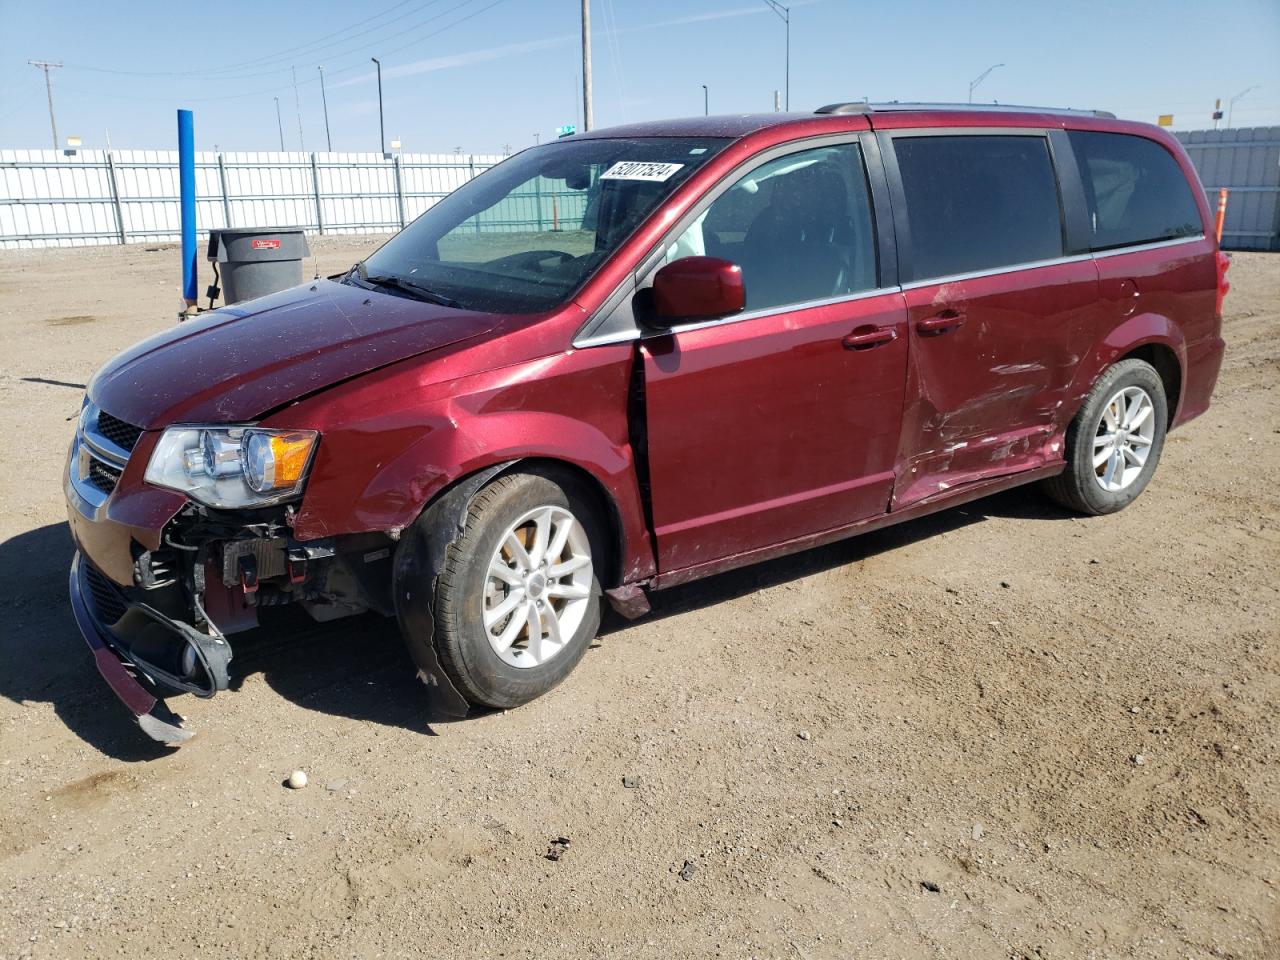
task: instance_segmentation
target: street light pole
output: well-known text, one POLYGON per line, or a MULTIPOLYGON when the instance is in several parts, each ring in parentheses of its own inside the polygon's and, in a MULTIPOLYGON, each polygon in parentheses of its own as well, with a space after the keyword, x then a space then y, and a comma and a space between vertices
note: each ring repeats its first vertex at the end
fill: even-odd
POLYGON ((785 66, 784 99, 785 109, 789 111, 789 65, 790 43, 789 37, 790 17, 790 8, 775 0, 763 0, 769 7, 785 24, 785 66))
POLYGON ((378 58, 370 58, 377 66, 377 76, 379 111, 380 135, 380 153, 386 153, 386 142, 383 115, 383 102, 381 76, 381 65, 378 58))
POLYGON ((709 115, 709 101, 708 86, 705 84, 701 84, 704 94, 704 116, 709 115))
POLYGON ((44 61, 28 61, 30 65, 43 70, 45 78, 53 142, 53 148, 56 152, 59 147, 51 85, 50 69, 61 68, 63 64, 44 61))
POLYGON ((584 131, 590 131, 593 127, 593 111, 592 70, 590 24, 590 0, 582 0, 581 8, 582 34, 583 107, 584 131))
POLYGON ((296 76, 296 67, 291 67, 293 83, 293 87, 295 95, 295 104, 300 142, 300 151, 305 152, 305 144, 301 117, 300 102, 300 96, 298 90, 296 76))
POLYGON ((332 153, 332 148, 328 115, 327 112, 327 100, 325 92, 324 75, 324 70, 323 66, 319 66, 320 83, 322 96, 322 101, 326 135, 327 150, 332 153))
POLYGON ((989 67, 984 71, 969 84, 968 103, 972 104, 972 100, 974 89, 995 69, 1005 66, 1002 62, 989 67))
POLYGON ((281 152, 285 151, 281 114, 279 100, 279 96, 274 97, 277 116, 280 145, 281 152))
POLYGON ((1243 98, 1252 91, 1260 88, 1259 85, 1254 85, 1230 98, 1227 116, 1227 128, 1230 129, 1232 125, 1232 115, 1235 102, 1243 98))

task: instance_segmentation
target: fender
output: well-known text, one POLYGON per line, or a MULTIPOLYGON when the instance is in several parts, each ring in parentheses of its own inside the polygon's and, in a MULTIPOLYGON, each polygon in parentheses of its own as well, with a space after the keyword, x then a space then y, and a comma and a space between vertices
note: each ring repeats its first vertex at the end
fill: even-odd
POLYGON ((1119 323, 1090 350, 1077 367, 1069 395, 1069 415, 1060 419, 1057 439, 1062 440, 1069 425, 1092 387, 1107 369, 1117 361, 1135 350, 1148 345, 1161 345, 1171 350, 1177 359, 1180 375, 1180 396, 1168 398, 1172 409, 1180 409, 1181 392, 1185 390, 1187 360, 1185 339, 1180 328, 1167 317, 1153 313, 1137 313, 1119 323))
POLYGON ((305 497, 294 520, 294 536, 300 540, 376 531, 399 535, 441 492, 463 479, 491 467, 525 459, 558 461, 588 476, 608 500, 619 547, 620 582, 638 581, 654 574, 653 555, 645 523, 626 415, 632 353, 622 344, 620 349, 575 350, 445 382, 422 384, 411 368, 399 376, 364 378, 335 394, 313 398, 314 409, 303 411, 303 404, 289 413, 290 421, 319 428, 322 438, 305 497))

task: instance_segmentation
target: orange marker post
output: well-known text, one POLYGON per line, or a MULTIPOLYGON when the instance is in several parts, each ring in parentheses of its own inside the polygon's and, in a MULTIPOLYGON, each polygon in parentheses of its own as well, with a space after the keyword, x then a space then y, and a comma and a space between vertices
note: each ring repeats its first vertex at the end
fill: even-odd
POLYGON ((1227 188, 1220 188, 1218 196, 1218 200, 1215 229, 1217 240, 1220 246, 1222 237, 1229 192, 1227 188))

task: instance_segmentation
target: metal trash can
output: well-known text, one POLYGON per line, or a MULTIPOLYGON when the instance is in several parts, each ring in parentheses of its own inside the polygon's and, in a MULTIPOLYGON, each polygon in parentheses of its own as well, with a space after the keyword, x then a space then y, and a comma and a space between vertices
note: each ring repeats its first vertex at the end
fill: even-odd
POLYGON ((210 232, 207 259, 214 264, 223 288, 223 303, 227 305, 267 295, 300 284, 302 280, 302 259, 310 253, 303 230, 231 229, 217 229, 210 232))

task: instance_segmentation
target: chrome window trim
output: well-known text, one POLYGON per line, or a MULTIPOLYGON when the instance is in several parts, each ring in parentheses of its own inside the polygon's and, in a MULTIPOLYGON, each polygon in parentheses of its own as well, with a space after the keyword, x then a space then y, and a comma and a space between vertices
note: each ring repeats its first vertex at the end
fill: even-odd
POLYGON ((1207 236, 1202 232, 1195 235, 1126 246, 1117 247, 1091 253, 1092 258, 1098 259, 1130 253, 1163 248, 1202 241, 1207 236))
POLYGON ((628 331, 609 335, 587 337, 574 342, 573 346, 581 348, 631 342, 651 337, 671 335, 752 320, 770 316, 865 299, 876 296, 933 286, 1086 261, 1198 242, 1206 238, 1202 233, 1197 235, 1124 247, 1103 251, 1079 254, 915 281, 898 286, 878 288, 854 294, 744 312, 710 320, 676 325, 660 333, 646 333, 639 331, 628 331))
POLYGON ((901 285, 904 291, 943 284, 982 278, 1004 274, 1022 272, 1034 269, 1087 261, 1094 258, 1091 254, 1085 253, 1040 260, 957 274, 947 275, 914 281, 901 285))
POLYGON ((837 305, 889 294, 900 293, 902 289, 899 285, 862 291, 856 293, 746 311, 714 319, 677 324, 665 330, 652 332, 630 331, 577 341, 574 345, 578 347, 596 346, 613 343, 621 343, 705 329, 827 306, 837 305))

